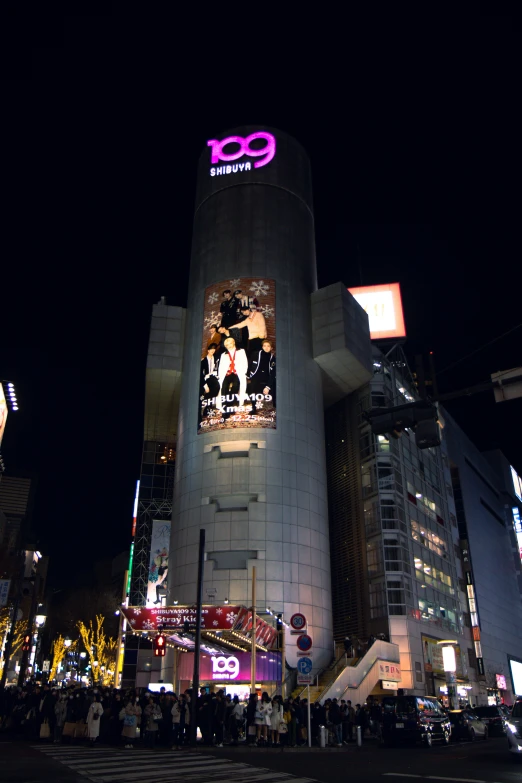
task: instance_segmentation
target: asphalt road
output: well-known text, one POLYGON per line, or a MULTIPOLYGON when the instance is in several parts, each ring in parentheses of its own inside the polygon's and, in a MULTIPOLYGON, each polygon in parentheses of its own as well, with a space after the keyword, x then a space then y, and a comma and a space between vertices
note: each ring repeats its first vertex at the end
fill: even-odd
POLYGON ((522 758, 516 758, 507 752, 507 740, 500 738, 482 742, 453 744, 449 746, 381 748, 369 742, 359 750, 355 747, 309 751, 305 749, 286 750, 229 748, 192 751, 144 750, 139 747, 131 751, 100 746, 93 749, 84 746, 68 747, 0 742, 0 780, 4 783, 75 783, 115 781, 122 783, 169 783, 209 783, 258 781, 264 783, 307 783, 312 780, 322 783, 379 783, 441 781, 460 783, 522 783, 522 758))

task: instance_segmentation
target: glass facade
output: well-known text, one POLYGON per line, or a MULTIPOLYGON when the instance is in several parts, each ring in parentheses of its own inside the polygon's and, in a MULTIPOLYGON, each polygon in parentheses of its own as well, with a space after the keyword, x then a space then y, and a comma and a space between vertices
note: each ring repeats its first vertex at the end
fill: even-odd
POLYGON ((366 539, 366 553, 371 620, 396 615, 406 615, 420 622, 459 634, 463 628, 457 593, 457 576, 453 559, 451 525, 456 523, 450 517, 445 499, 446 488, 441 449, 417 449, 413 432, 406 431, 400 439, 389 439, 383 435, 373 435, 364 414, 370 407, 398 405, 418 399, 413 382, 406 382, 407 367, 379 358, 371 385, 359 393, 358 434, 363 510, 366 539))

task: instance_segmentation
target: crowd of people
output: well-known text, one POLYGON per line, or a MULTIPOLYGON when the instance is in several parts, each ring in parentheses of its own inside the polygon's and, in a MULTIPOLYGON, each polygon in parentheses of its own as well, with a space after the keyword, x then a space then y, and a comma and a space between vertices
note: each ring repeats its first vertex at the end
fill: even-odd
MULTIPOLYGON (((124 691, 98 687, 82 688, 75 684, 65 688, 34 684, 22 688, 11 686, 0 693, 0 731, 7 733, 14 739, 43 740, 56 743, 72 743, 82 740, 123 746, 130 750, 138 743, 152 749, 157 745, 179 749, 190 743, 191 689, 177 695, 162 688, 158 694, 145 689, 124 691)), ((209 746, 238 745, 241 741, 247 744, 296 747, 308 745, 308 701, 298 698, 251 694, 246 702, 221 690, 209 692, 203 687, 197 697, 196 712, 200 742, 209 746)), ((380 736, 381 708, 376 700, 366 705, 354 705, 348 700, 333 698, 310 706, 311 743, 319 745, 321 729, 325 727, 326 744, 340 747, 355 740, 355 728, 361 726, 361 735, 380 736)))

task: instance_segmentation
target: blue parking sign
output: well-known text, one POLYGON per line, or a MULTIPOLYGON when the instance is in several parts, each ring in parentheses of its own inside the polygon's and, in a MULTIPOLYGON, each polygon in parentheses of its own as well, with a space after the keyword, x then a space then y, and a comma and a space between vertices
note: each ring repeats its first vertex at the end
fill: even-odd
POLYGON ((310 673, 312 669, 312 660, 307 657, 302 657, 298 659, 297 666, 298 672, 301 674, 306 675, 310 673))

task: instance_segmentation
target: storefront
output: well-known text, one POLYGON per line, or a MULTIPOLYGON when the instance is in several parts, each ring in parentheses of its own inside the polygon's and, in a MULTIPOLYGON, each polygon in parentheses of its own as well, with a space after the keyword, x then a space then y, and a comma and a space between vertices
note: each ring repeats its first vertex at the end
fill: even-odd
MULTIPOLYGON (((448 691, 443 660, 442 647, 437 638, 422 635, 426 689, 426 695, 435 696, 441 700, 445 707, 449 707, 448 691)), ((464 667, 461 654, 460 646, 454 645, 455 650, 457 685, 457 693, 462 706, 469 702, 472 687, 469 683, 464 667)))
MULTIPOLYGON (((247 698, 250 691, 251 665, 251 653, 231 651, 222 649, 211 654, 203 652, 200 657, 200 687, 206 687, 210 691, 221 689, 233 696, 237 694, 241 699, 247 698)), ((272 692, 281 685, 281 653, 277 651, 256 653, 256 690, 272 692)), ((177 678, 181 692, 192 685, 194 661, 194 653, 187 652, 179 655, 177 678)))

